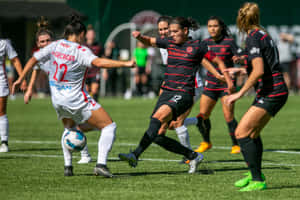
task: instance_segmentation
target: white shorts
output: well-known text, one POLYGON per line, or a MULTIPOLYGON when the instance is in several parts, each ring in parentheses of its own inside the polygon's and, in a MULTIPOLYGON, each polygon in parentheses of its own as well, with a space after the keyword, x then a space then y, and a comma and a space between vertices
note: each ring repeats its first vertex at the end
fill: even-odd
POLYGON ((8 85, 0 85, 0 97, 4 97, 9 95, 10 92, 9 89, 8 85))
POLYGON ((198 100, 199 100, 201 96, 203 91, 203 87, 199 87, 195 88, 195 94, 193 98, 195 104, 198 100))
POLYGON ((53 103, 53 105, 55 109, 59 120, 66 118, 74 120, 76 124, 81 124, 85 122, 90 118, 92 113, 91 111, 101 108, 101 105, 97 103, 94 99, 90 98, 89 99, 89 100, 84 106, 79 109, 73 109, 65 105, 61 105, 53 103))

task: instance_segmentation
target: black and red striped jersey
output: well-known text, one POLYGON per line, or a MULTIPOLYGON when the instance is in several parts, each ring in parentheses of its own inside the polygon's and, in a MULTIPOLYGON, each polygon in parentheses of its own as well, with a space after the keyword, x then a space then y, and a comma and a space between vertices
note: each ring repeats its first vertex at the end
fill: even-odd
POLYGON ((215 57, 214 53, 208 50, 208 47, 199 42, 199 40, 189 40, 182 44, 176 44, 170 39, 166 38, 162 39, 160 38, 156 38, 156 43, 157 47, 167 49, 168 53, 168 63, 166 68, 165 75, 164 79, 165 83, 161 88, 174 91, 180 91, 189 93, 193 95, 194 94, 195 80, 195 74, 199 67, 199 65, 204 57, 211 61, 215 57))
MULTIPOLYGON (((207 47, 208 45, 208 49, 212 51, 221 59, 222 59, 226 66, 227 67, 233 67, 234 65, 232 58, 233 56, 238 54, 239 47, 237 45, 234 39, 226 36, 219 39, 221 40, 216 41, 211 38, 208 38, 202 41, 207 47)), ((227 89, 227 85, 216 78, 209 72, 207 72, 206 83, 205 85, 206 89, 217 90, 223 90, 227 89)), ((215 68, 221 73, 220 69, 217 67, 215 68)))
POLYGON ((263 76, 259 80, 255 87, 258 96, 269 97, 274 97, 288 94, 288 90, 286 85, 284 81, 283 75, 279 66, 279 56, 277 47, 271 37, 266 32, 258 29, 251 31, 248 35, 246 39, 246 49, 245 49, 247 56, 247 64, 248 62, 247 68, 248 76, 252 70, 252 62, 251 62, 254 58, 261 57, 264 63, 264 72, 263 76))

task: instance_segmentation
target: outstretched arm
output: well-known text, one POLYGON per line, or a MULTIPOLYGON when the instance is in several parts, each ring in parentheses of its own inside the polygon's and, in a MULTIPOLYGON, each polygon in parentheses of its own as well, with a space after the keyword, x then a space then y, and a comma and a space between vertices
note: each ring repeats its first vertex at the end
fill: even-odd
POLYGON ((120 61, 104 58, 96 58, 92 61, 92 65, 97 67, 104 68, 110 68, 127 67, 136 67, 136 65, 135 61, 131 60, 132 61, 120 61))
POLYGON ((148 46, 151 46, 156 47, 156 38, 154 37, 152 37, 141 35, 142 34, 138 31, 133 31, 132 34, 132 36, 144 44, 148 46))

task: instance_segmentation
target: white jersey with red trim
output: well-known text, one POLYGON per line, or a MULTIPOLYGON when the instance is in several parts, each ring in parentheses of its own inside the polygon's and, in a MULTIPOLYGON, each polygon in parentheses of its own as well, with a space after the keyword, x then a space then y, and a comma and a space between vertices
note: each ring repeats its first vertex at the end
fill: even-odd
POLYGON ((64 106, 64 107, 74 109, 79 109, 85 106, 87 106, 87 102, 92 101, 88 94, 85 90, 85 77, 87 72, 87 68, 91 67, 93 59, 98 58, 90 50, 90 49, 77 43, 68 41, 63 39, 54 42, 34 53, 34 57, 40 62, 50 61, 49 70, 49 82, 51 93, 52 100, 53 104, 64 106))
POLYGON ((16 52, 12 46, 9 40, 5 39, 0 39, 0 74, 0 86, 8 86, 7 76, 6 73, 5 67, 5 63, 6 55, 10 60, 18 56, 16 52))

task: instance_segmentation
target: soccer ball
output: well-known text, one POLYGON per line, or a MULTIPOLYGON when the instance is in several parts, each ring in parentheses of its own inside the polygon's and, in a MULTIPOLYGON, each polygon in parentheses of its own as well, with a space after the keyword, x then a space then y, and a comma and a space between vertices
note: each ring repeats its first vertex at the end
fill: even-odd
POLYGON ((85 146, 87 142, 86 135, 85 137, 84 133, 78 130, 70 130, 64 135, 63 142, 64 146, 71 151, 81 151, 85 146))

